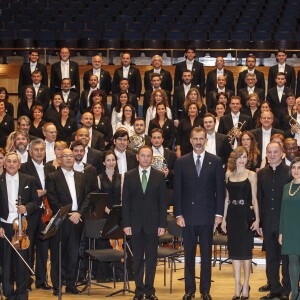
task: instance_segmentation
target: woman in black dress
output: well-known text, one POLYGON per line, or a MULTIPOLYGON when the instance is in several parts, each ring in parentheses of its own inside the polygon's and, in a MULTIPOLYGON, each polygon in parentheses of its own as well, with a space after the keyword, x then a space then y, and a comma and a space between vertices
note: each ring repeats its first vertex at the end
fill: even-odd
POLYGON ((252 93, 248 95, 246 99, 246 104, 247 108, 242 111, 245 114, 251 117, 254 125, 257 121, 257 118, 259 118, 260 112, 259 108, 260 104, 259 97, 257 93, 252 93))
POLYGON ((0 100, 0 146, 1 148, 5 148, 7 139, 11 132, 12 133, 14 130, 14 119, 10 115, 6 113, 5 108, 5 102, 2 98, 2 100, 0 100))
POLYGON ((51 100, 51 105, 46 111, 44 115, 44 119, 48 122, 56 123, 59 120, 60 116, 60 112, 59 108, 60 104, 64 102, 63 99, 63 97, 61 93, 57 92, 58 93, 54 93, 51 100))
POLYGON ((92 91, 89 97, 89 107, 92 107, 94 104, 99 103, 104 107, 105 111, 105 115, 109 116, 107 106, 107 97, 104 91, 102 90, 96 90, 92 91))
POLYGON ((203 119, 198 116, 198 113, 199 109, 197 105, 198 104, 191 103, 187 108, 188 116, 185 117, 181 119, 178 128, 176 140, 176 153, 177 157, 180 157, 192 151, 192 147, 190 141, 190 136, 191 130, 195 127, 199 127, 203 126, 203 119))
POLYGON ((251 268, 253 241, 254 237, 252 231, 259 230, 259 215, 257 199, 257 176, 255 172, 251 171, 246 168, 248 155, 246 148, 242 146, 239 146, 231 152, 228 162, 226 176, 226 196, 224 210, 223 221, 221 226, 223 231, 228 235, 228 247, 229 257, 232 261, 235 281, 235 294, 232 299, 249 299, 249 280, 251 268), (242 265, 244 269, 244 284, 241 283, 241 269, 242 265))
POLYGON ((100 132, 104 135, 105 146, 107 147, 111 144, 112 140, 113 132, 110 118, 109 117, 105 115, 105 109, 102 103, 96 103, 92 105, 91 110, 92 115, 93 113, 94 120, 93 129, 94 129, 100 132))
POLYGON ((24 98, 21 98, 21 99, 18 105, 17 111, 17 115, 18 119, 19 117, 24 115, 26 116, 32 121, 34 120, 33 116, 33 112, 32 110, 34 106, 38 104, 35 100, 35 90, 33 86, 31 85, 26 85, 25 88, 24 98))
POLYGON ((173 145, 175 137, 175 129, 173 120, 169 119, 167 115, 167 105, 164 103, 158 103, 156 107, 156 113, 155 118, 150 121, 148 132, 148 135, 151 136, 151 133, 154 128, 158 128, 162 130, 164 139, 163 146, 164 148, 173 149, 173 145))
POLYGON ((76 120, 77 119, 69 117, 70 111, 69 107, 65 102, 61 103, 59 107, 60 113, 60 117, 54 124, 56 125, 57 131, 57 140, 65 141, 68 145, 69 146, 72 140, 72 133, 76 131, 77 131, 78 128, 76 120))
POLYGON ((14 117, 14 106, 13 104, 9 102, 9 95, 7 89, 4 87, 0 87, 0 100, 4 99, 5 105, 6 113, 12 117, 14 117))
POLYGON ((191 103, 197 104, 198 108, 198 116, 202 119, 207 112, 207 108, 205 104, 203 103, 202 98, 197 88, 191 88, 188 92, 184 103, 184 107, 185 109, 182 114, 182 117, 187 115, 188 113, 186 109, 191 103))
POLYGON ((30 135, 43 139, 45 138, 43 132, 42 133, 42 128, 46 122, 42 119, 43 117, 43 106, 39 105, 35 105, 32 110, 33 110, 33 115, 34 119, 30 126, 29 133, 30 135))

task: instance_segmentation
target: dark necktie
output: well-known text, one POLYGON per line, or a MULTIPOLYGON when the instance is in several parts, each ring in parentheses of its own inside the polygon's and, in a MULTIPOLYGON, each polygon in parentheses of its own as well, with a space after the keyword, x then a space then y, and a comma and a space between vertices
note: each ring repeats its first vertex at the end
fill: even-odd
POLYGON ((197 157, 196 164, 196 168, 198 176, 199 177, 200 176, 201 168, 201 161, 200 160, 201 156, 199 154, 197 157))
POLYGON ((142 188, 144 193, 145 193, 147 185, 147 175, 146 177, 147 170, 143 170, 142 173, 143 173, 142 178, 142 188))

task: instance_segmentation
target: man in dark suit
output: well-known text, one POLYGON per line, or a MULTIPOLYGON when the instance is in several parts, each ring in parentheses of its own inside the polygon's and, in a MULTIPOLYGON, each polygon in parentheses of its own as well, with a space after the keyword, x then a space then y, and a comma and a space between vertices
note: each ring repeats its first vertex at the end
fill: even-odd
MULTIPOLYGON (((62 206, 72 204, 72 207, 66 219, 62 224, 61 228, 62 254, 62 258, 66 263, 66 293, 79 294, 79 292, 75 286, 76 280, 79 246, 82 232, 82 221, 81 217, 86 211, 88 207, 87 186, 86 178, 84 174, 73 170, 74 160, 73 152, 69 149, 64 149, 62 152, 61 163, 61 169, 50 174, 49 175, 46 180, 46 187, 49 204, 55 215, 62 206)), ((53 286, 53 294, 58 296, 59 280, 58 276, 59 270, 59 261, 58 248, 57 251, 52 251, 51 256, 51 278, 53 286)), ((56 234, 51 242, 58 247, 60 235, 56 234)))
POLYGON ((30 157, 27 162, 21 165, 20 172, 34 177, 40 206, 37 211, 32 214, 29 220, 30 255, 29 263, 32 269, 33 268, 34 262, 34 257, 36 258, 35 271, 36 275, 35 285, 37 289, 50 290, 52 287, 47 284, 47 260, 48 256, 49 240, 44 241, 40 240, 41 231, 45 230, 45 224, 42 223, 42 216, 44 212, 44 206, 42 203, 46 196, 45 183, 45 179, 50 173, 55 171, 55 167, 52 165, 43 163, 46 152, 45 141, 39 138, 32 141, 29 145, 29 151, 30 157))
POLYGON ((299 148, 297 144, 297 140, 293 138, 286 138, 284 141, 283 146, 284 152, 286 155, 284 159, 284 163, 289 167, 293 159, 299 156, 299 148))
POLYGON ((217 79, 217 88, 214 89, 209 92, 207 92, 206 103, 208 111, 209 111, 214 114, 217 103, 217 97, 218 93, 224 92, 228 97, 229 100, 234 94, 234 91, 232 90, 227 89, 226 86, 227 79, 225 75, 219 75, 217 79))
POLYGON ((295 89, 296 79, 294 67, 286 63, 287 56, 285 52, 285 50, 278 50, 276 55, 276 59, 278 63, 278 64, 273 66, 269 68, 268 81, 268 90, 269 90, 274 87, 276 87, 277 82, 276 78, 278 73, 284 73, 286 78, 286 87, 290 88, 295 93, 295 89))
POLYGON ((211 282, 211 252, 214 226, 217 227, 222 221, 222 217, 224 209, 224 171, 222 167, 222 162, 220 158, 205 151, 205 145, 207 141, 205 130, 199 126, 192 129, 190 140, 194 151, 176 160, 175 166, 174 189, 174 215, 177 220, 177 224, 182 228, 185 258, 185 291, 184 300, 192 300, 195 296, 196 289, 195 276, 195 265, 196 247, 199 240, 201 254, 200 292, 203 300, 211 300, 210 292, 211 282))
POLYGON ((233 95, 235 90, 233 73, 229 70, 225 69, 224 70, 225 62, 223 57, 217 57, 216 60, 216 66, 217 68, 212 70, 207 74, 206 85, 206 94, 207 94, 211 91, 218 89, 219 87, 217 80, 221 75, 225 77, 226 82, 225 89, 233 91, 233 95))
POLYGON ((92 64, 93 68, 88 70, 84 73, 83 80, 83 86, 84 90, 88 90, 90 86, 89 82, 91 74, 92 75, 96 75, 98 79, 98 81, 97 88, 105 91, 106 95, 109 95, 111 91, 111 80, 112 80, 109 72, 104 70, 102 67, 102 58, 100 55, 96 55, 92 57, 92 64))
POLYGON ((231 146, 230 146, 228 138, 226 135, 216 132, 215 133, 216 117, 212 114, 208 113, 204 116, 203 121, 203 125, 207 135, 207 142, 205 148, 206 151, 212 154, 219 156, 222 160, 223 164, 226 164, 228 158, 232 150, 231 146))
POLYGON ((176 85, 174 89, 173 104, 173 113, 174 125, 177 127, 181 118, 182 111, 184 110, 184 102, 186 98, 186 96, 191 87, 197 88, 198 87, 192 84, 193 75, 191 71, 189 70, 184 70, 182 73, 182 78, 183 84, 181 84, 177 86, 176 85))
POLYGON ((259 208, 261 225, 262 226, 260 234, 264 236, 264 243, 266 254, 266 273, 269 285, 270 285, 270 293, 267 295, 260 298, 261 299, 276 299, 289 300, 290 284, 288 266, 288 255, 281 255, 281 246, 278 241, 281 204, 282 200, 283 186, 292 180, 289 174, 289 167, 285 165, 282 161, 283 152, 280 144, 276 142, 271 142, 267 147, 266 153, 269 164, 258 172, 257 196, 259 208), (282 260, 282 285, 280 282, 280 263, 282 260))
POLYGON ((101 158, 102 153, 101 152, 101 151, 95 149, 88 146, 90 139, 89 130, 83 127, 79 129, 78 129, 75 136, 75 141, 79 141, 84 144, 85 149, 85 153, 83 158, 82 161, 88 165, 91 165, 95 167, 97 171, 97 174, 100 174, 102 170, 103 166, 101 158))
MULTIPOLYGON (((130 91, 129 84, 129 80, 126 78, 122 78, 119 83, 120 93, 126 93, 128 94, 129 104, 130 104, 135 108, 136 112, 137 116, 138 114, 138 103, 139 99, 138 99, 136 94, 132 94, 130 91)), ((117 103, 119 95, 119 93, 113 93, 112 97, 111 108, 111 112, 112 112, 117 103)))
POLYGON ((75 116, 76 116, 79 109, 79 95, 73 91, 71 89, 71 79, 69 78, 64 78, 61 83, 61 91, 63 98, 64 102, 67 104, 71 111, 73 111, 75 116))
POLYGON ((136 152, 141 145, 140 145, 135 142, 136 140, 136 138, 141 138, 139 139, 143 140, 143 144, 150 146, 151 146, 151 137, 145 134, 146 130, 146 124, 144 119, 140 117, 136 117, 138 118, 135 118, 133 126, 134 126, 134 135, 129 138, 129 144, 128 146, 131 151, 136 152))
POLYGON ((151 77, 153 73, 159 74, 161 81, 161 85, 160 83, 161 88, 170 93, 172 92, 173 84, 172 77, 170 72, 162 68, 162 65, 163 61, 161 56, 159 55, 154 55, 152 58, 152 63, 153 69, 146 71, 144 75, 144 87, 146 91, 152 89, 153 85, 151 81, 152 81, 152 77, 151 77))
POLYGON ((138 99, 139 98, 141 94, 142 84, 141 77, 139 69, 135 68, 136 67, 131 66, 131 54, 128 52, 123 52, 121 59, 121 67, 116 69, 113 76, 112 87, 112 92, 113 94, 121 92, 120 91, 119 83, 122 78, 127 78, 129 83, 129 92, 136 95, 138 99))
POLYGON ((61 48, 60 53, 60 55, 61 61, 53 64, 51 67, 51 76, 50 87, 52 95, 53 93, 61 90, 61 85, 62 79, 66 78, 70 78, 71 82, 71 90, 75 92, 79 95, 80 95, 80 88, 79 69, 78 65, 76 62, 70 61, 70 52, 68 48, 61 48))
POLYGON ((174 171, 175 163, 177 158, 176 153, 173 151, 163 147, 163 142, 164 140, 163 135, 163 131, 159 128, 154 128, 151 133, 151 141, 153 153, 154 158, 155 156, 159 157, 159 162, 162 157, 164 159, 165 167, 164 165, 162 169, 159 170, 164 173, 166 181, 167 187, 173 189, 174 171))
POLYGON ((270 141, 273 134, 284 134, 284 132, 280 130, 273 127, 273 123, 274 119, 273 113, 270 111, 265 111, 261 113, 260 117, 260 121, 262 125, 262 127, 251 130, 251 131, 255 137, 257 144, 258 147, 260 151, 263 160, 266 156, 266 148, 270 141))
POLYGON ((31 141, 37 138, 37 137, 30 135, 29 136, 29 131, 31 123, 31 120, 26 116, 20 116, 17 120, 17 130, 19 130, 19 129, 24 131, 28 133, 29 137, 30 142, 31 141))
POLYGON ((183 73, 186 69, 191 71, 193 76, 192 79, 191 83, 199 89, 201 95, 203 96, 206 94, 204 93, 205 87, 205 75, 204 68, 203 64, 195 60, 196 52, 197 51, 193 48, 187 48, 185 51, 186 61, 176 64, 174 79, 174 86, 176 87, 182 84, 183 84, 183 73))
POLYGON ((117 170, 119 174, 123 174, 128 171, 133 169, 133 168, 137 167, 138 163, 137 162, 135 153, 133 153, 129 148, 128 150, 129 139, 129 135, 127 131, 123 129, 118 129, 115 133, 113 137, 114 147, 114 151, 116 155, 118 158, 116 166, 116 170, 117 170))
MULTIPOLYGON (((161 83, 162 83, 160 74, 156 73, 151 73, 151 88, 145 91, 144 95, 143 104, 143 117, 146 118, 147 109, 149 108, 151 100, 151 96, 154 90, 161 89, 162 89, 161 83)), ((168 102, 170 108, 171 106, 171 93, 167 90, 163 89, 165 92, 168 98, 168 102)))
MULTIPOLYGON (((17 172, 21 165, 20 159, 16 153, 10 152, 4 157, 4 167, 7 173, 3 173, 0 178, 0 237, 4 238, 4 233, 11 242, 14 232, 12 224, 15 218, 18 218, 18 214, 24 215, 26 212, 28 219, 38 209, 39 201, 35 184, 35 179, 31 176, 30 176, 17 172), (21 201, 21 205, 16 205, 16 200, 20 197, 21 201)), ((4 296, 8 299, 14 299, 27 300, 28 298, 27 286, 31 284, 29 272, 25 264, 17 255, 7 241, 3 241, 3 268, 2 281, 4 296), (14 290, 14 281, 16 281, 16 290, 14 290)), ((29 249, 25 249, 23 250, 18 250, 19 254, 28 262, 29 249)))
POLYGON ((232 96, 230 100, 230 104, 229 104, 231 112, 230 114, 227 114, 222 117, 221 116, 220 123, 218 129, 218 133, 220 133, 226 135, 234 128, 238 128, 242 125, 240 132, 238 132, 236 136, 230 141, 232 146, 235 148, 237 145, 237 139, 238 139, 241 132, 242 131, 249 130, 253 129, 253 123, 251 117, 247 115, 240 113, 240 111, 242 107, 241 102, 241 98, 238 96, 232 96))
POLYGON ((99 83, 97 75, 91 75, 89 79, 89 86, 87 90, 82 91, 80 99, 80 110, 81 114, 82 114, 91 110, 92 103, 89 101, 91 93, 96 90, 102 91, 101 92, 102 98, 101 102, 104 107, 106 113, 107 109, 107 95, 106 95, 104 90, 99 90, 98 87, 98 83, 99 83))
POLYGON ((279 72, 276 76, 276 86, 269 89, 267 95, 266 100, 270 103, 272 111, 275 115, 278 115, 279 111, 282 109, 286 108, 287 104, 286 103, 286 95, 294 92, 290 89, 290 88, 286 86, 286 74, 282 72, 279 72))
POLYGON ((19 75, 18 90, 18 95, 20 99, 22 96, 24 86, 28 85, 32 85, 33 81, 32 80, 32 73, 35 71, 40 71, 42 76, 42 80, 41 84, 47 86, 48 86, 48 76, 47 69, 45 65, 38 62, 39 58, 39 55, 38 50, 33 49, 29 51, 29 63, 26 63, 21 66, 19 75))
POLYGON ((256 76, 257 80, 256 87, 262 89, 265 94, 265 84, 264 73, 255 69, 256 61, 256 57, 252 54, 250 54, 246 59, 246 61, 247 69, 239 73, 239 75, 237 85, 237 91, 238 91, 243 88, 247 87, 245 80, 247 73, 254 73, 256 76))
POLYGON ((158 237, 164 234, 167 223, 167 211, 165 202, 166 192, 166 187, 163 173, 151 167, 153 152, 151 147, 145 145, 138 150, 137 157, 139 163, 139 167, 127 172, 124 179, 122 203, 122 222, 125 234, 131 236, 131 240, 133 248, 134 276, 136 287, 134 300, 140 300, 145 298, 151 300, 159 300, 155 295, 154 281, 157 262, 157 257, 158 237), (145 272, 145 283, 143 280, 145 272))

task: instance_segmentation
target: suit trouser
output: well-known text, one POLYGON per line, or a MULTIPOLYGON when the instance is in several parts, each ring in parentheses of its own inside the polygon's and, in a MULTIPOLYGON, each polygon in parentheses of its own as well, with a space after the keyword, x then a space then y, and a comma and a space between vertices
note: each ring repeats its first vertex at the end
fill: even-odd
POLYGON ((153 234, 146 234, 142 228, 138 233, 133 233, 131 240, 133 248, 133 259, 134 275, 136 287, 135 295, 139 296, 145 295, 151 295, 155 294, 154 281, 156 269, 157 261, 157 255, 158 239, 157 232, 153 234), (143 282, 144 272, 145 270, 145 283, 143 282))
POLYGON ((291 289, 290 284, 288 266, 289 263, 287 255, 281 255, 281 246, 278 241, 279 232, 267 230, 263 228, 264 241, 266 254, 266 272, 268 281, 270 285, 270 291, 273 293, 289 293, 291 289), (280 280, 280 264, 282 261, 282 286, 280 280))
POLYGON ((184 256, 185 256, 185 292, 195 293, 196 289, 195 276, 195 265, 196 247, 199 239, 201 261, 200 284, 200 292, 201 294, 210 292, 211 282, 211 265, 213 230, 213 225, 188 225, 183 228, 184 256))
POLYGON ((59 288, 59 244, 60 236, 61 234, 62 250, 62 261, 64 262, 64 266, 66 274, 66 287, 71 287, 75 286, 76 279, 78 267, 79 249, 82 231, 82 223, 74 224, 67 218, 63 221, 60 230, 54 237, 50 239, 51 261, 51 280, 54 288, 59 288))
MULTIPOLYGON (((4 256, 3 265, 3 291, 6 298, 9 299, 28 300, 28 293, 27 289, 30 279, 29 270, 19 256, 15 252, 9 243, 5 240, 3 244, 3 252, 4 256), (14 279, 15 277, 16 283, 17 288, 14 292, 14 279)), ((9 240, 12 240, 13 233, 13 229, 12 224, 2 223, 1 224, 5 231, 5 234, 9 240)), ((19 250, 20 255, 28 262, 28 254, 29 252, 27 248, 26 250, 19 250)))

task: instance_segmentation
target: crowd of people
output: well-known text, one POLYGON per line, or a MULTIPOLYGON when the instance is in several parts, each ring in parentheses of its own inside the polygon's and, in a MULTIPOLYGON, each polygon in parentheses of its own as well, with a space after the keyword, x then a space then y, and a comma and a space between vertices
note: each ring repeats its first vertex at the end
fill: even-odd
MULTIPOLYGON (((55 215, 61 207, 71 204, 71 209, 61 229, 65 293, 78 294, 77 283, 85 278, 86 274, 79 272, 82 278, 77 278, 79 250, 84 241, 83 231, 84 221, 91 208, 91 192, 109 193, 104 215, 107 219, 114 206, 122 204, 123 230, 129 236, 133 254, 133 275, 136 285, 134 300, 157 300, 154 285, 157 256, 158 237, 164 234, 167 226, 167 207, 173 204, 177 225, 182 227, 185 259, 185 293, 182 300, 191 300, 196 296, 195 265, 196 245, 200 243, 201 259, 200 292, 204 300, 210 300, 212 239, 215 231, 227 234, 229 257, 232 261, 235 284, 233 300, 249 298, 254 231, 263 236, 266 259, 267 284, 259 288, 261 292, 269 292, 263 299, 288 299, 297 300, 298 290, 300 245, 296 238, 300 175, 299 147, 300 141, 300 84, 296 84, 295 69, 286 63, 286 53, 280 49, 277 54, 278 64, 270 68, 266 90, 264 74, 255 68, 256 58, 252 54, 246 58, 247 69, 240 73, 236 85, 231 71, 226 69, 223 57, 216 57, 216 68, 206 75, 203 65, 195 59, 196 54, 193 48, 186 49, 186 61, 176 64, 174 81, 169 71, 162 68, 162 58, 156 54, 152 59, 153 69, 145 72, 144 79, 145 92, 142 96, 142 79, 138 68, 132 66, 130 53, 124 52, 121 58, 122 66, 116 69, 112 78, 102 67, 102 58, 98 54, 92 58, 92 68, 83 74, 83 90, 80 94, 79 67, 70 58, 69 48, 60 49, 61 61, 51 66, 50 86, 46 67, 38 62, 39 54, 37 50, 30 50, 29 63, 21 66, 18 89, 17 129, 14 125, 14 107, 9 101, 9 96, 6 87, 0 89, 0 236, 10 240, 14 237, 13 222, 20 215, 26 215, 28 223, 29 248, 17 250, 35 271, 35 288, 53 291, 54 296, 59 294, 59 236, 43 241, 39 237, 45 226, 41 218, 48 205, 55 215), (51 265, 50 275, 51 287, 47 277, 47 262, 49 252, 51 265), (240 275, 242 266, 244 270, 243 283, 240 275), (280 266, 282 262, 282 281, 280 281, 280 266)), ((28 270, 5 239, 0 239, 0 264, 3 269, 3 292, 8 299, 27 299, 32 284, 28 270)))

